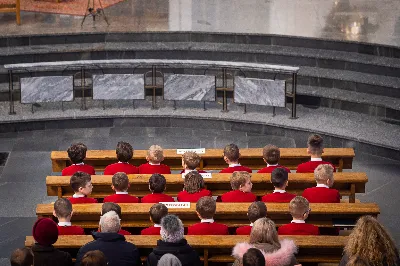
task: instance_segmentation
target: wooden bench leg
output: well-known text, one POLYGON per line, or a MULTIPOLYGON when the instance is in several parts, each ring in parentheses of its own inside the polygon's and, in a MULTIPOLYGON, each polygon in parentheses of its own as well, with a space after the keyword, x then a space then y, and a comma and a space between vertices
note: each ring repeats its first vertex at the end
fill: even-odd
POLYGON ((204 166, 204 162, 203 159, 201 159, 199 167, 200 170, 203 170, 204 166))
POLYGON ((343 166, 344 164, 343 159, 340 159, 339 162, 338 172, 342 172, 343 170, 343 166))
POLYGON ((57 189, 57 192, 58 198, 62 198, 62 188, 60 185, 57 189))
POLYGON ((17 25, 21 25, 20 9, 20 0, 16 0, 16 21, 17 25))
POLYGON ((204 256, 203 254, 204 260, 204 266, 208 266, 208 258, 209 254, 208 253, 208 249, 204 249, 204 256))
POLYGON ((355 184, 351 184, 350 190, 349 203, 355 203, 355 184))

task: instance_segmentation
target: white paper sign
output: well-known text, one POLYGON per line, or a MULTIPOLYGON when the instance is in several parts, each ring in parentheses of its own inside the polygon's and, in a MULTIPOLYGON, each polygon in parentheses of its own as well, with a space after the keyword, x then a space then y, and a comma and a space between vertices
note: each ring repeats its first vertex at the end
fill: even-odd
POLYGON ((190 208, 190 202, 159 202, 165 205, 166 207, 170 209, 171 208, 180 208, 184 209, 186 208, 190 208))
MULTIPOLYGON (((210 173, 200 173, 200 175, 204 178, 202 179, 208 178, 212 178, 212 174, 210 173)), ((182 173, 182 178, 186 178, 185 177, 187 173, 182 173)))
POLYGON ((195 149, 177 149, 177 154, 184 154, 186 152, 194 152, 198 154, 204 154, 205 152, 205 148, 199 148, 195 149))

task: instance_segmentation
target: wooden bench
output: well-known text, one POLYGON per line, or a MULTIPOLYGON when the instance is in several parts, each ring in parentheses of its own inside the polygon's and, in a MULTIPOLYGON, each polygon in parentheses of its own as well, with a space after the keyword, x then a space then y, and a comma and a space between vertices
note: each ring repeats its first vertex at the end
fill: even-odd
MULTIPOLYGON (((309 204, 312 210, 307 221, 320 227, 345 227, 352 226, 358 218, 364 215, 370 215, 377 216, 380 212, 379 206, 374 203, 357 203, 351 204, 337 203, 331 204, 319 203, 309 204), (343 224, 339 226, 338 222, 343 224)), ((214 219, 231 227, 237 227, 250 224, 247 215, 249 203, 217 203, 217 210, 214 219)), ((122 226, 125 228, 138 228, 147 227, 152 225, 149 220, 149 209, 154 204, 144 203, 133 203, 129 204, 120 204, 122 211, 122 226)), ((85 228, 97 228, 101 211, 102 204, 77 204, 73 205, 73 214, 72 221, 74 225, 79 225, 85 228)), ((287 203, 267 203, 268 215, 278 226, 291 222, 292 218, 289 212, 287 203)), ((178 215, 182 220, 186 226, 199 222, 196 212, 196 204, 191 203, 189 208, 169 209, 169 213, 178 215)), ((53 204, 37 204, 36 213, 38 217, 46 217, 53 218, 53 204)))
MULTIPOLYGON (((296 256, 297 261, 304 264, 311 263, 338 263, 342 256, 343 249, 348 240, 348 236, 286 236, 279 239, 288 238, 293 239, 300 250, 296 256)), ((189 244, 196 249, 204 262, 204 265, 206 266, 210 263, 224 263, 233 262, 235 258, 231 257, 232 249, 236 243, 243 242, 248 242, 248 236, 185 236, 189 244)), ((93 240, 92 236, 87 235, 85 236, 60 236, 54 246, 57 248, 70 252, 73 257, 76 257, 77 250, 82 246, 93 240)), ((135 244, 144 260, 146 255, 147 256, 156 245, 159 236, 126 236, 127 241, 135 244)), ((27 236, 25 242, 25 247, 30 247, 34 244, 34 240, 32 236, 27 236)))
POLYGON ((0 13, 16 13, 16 21, 17 25, 19 25, 21 24, 20 9, 20 0, 15 0, 15 4, 0 4, 0 13))
MULTIPOLYGON (((355 193, 365 193, 365 185, 368 180, 366 173, 342 172, 340 173, 334 173, 335 182, 333 187, 339 190, 341 196, 349 196, 349 203, 355 203, 355 193)), ((49 176, 46 178, 47 196, 70 197, 74 194, 70 184, 70 176, 49 176)), ((313 173, 302 174, 292 173, 289 176, 289 185, 287 189, 289 192, 301 195, 305 188, 312 187, 316 185, 313 173)), ((212 191, 214 196, 219 196, 226 192, 231 190, 230 179, 231 174, 212 174, 212 178, 208 178, 204 179, 208 190, 212 191)), ((112 176, 93 175, 92 178, 93 189, 91 197, 97 198, 101 198, 114 193, 111 188, 111 182, 112 176)), ((129 178, 131 186, 129 190, 130 194, 140 197, 150 193, 148 189, 148 181, 151 175, 129 175, 129 178)), ((253 191, 257 196, 262 196, 273 191, 273 186, 270 181, 270 174, 255 174, 252 175, 253 191)), ((176 196, 183 188, 184 181, 182 175, 177 174, 173 175, 165 175, 167 182, 166 195, 176 196)))
MULTIPOLYGON (((355 155, 353 148, 325 148, 322 158, 334 164, 340 173, 344 169, 351 169, 353 159, 355 155)), ((106 166, 117 161, 115 150, 88 150, 86 156, 85 162, 95 167, 96 171, 103 171, 106 166)), ((309 161, 310 157, 307 153, 307 148, 281 148, 281 155, 280 164, 295 170, 298 164, 309 161)), ((222 169, 228 166, 223 159, 223 149, 206 149, 205 154, 201 154, 202 158, 199 169, 210 170, 222 169)), ((266 165, 262 157, 262 148, 244 148, 240 150, 241 156, 240 163, 255 170, 265 167, 266 165)), ((54 151, 51 153, 52 167, 53 172, 61 172, 63 169, 71 164, 66 151, 54 151)), ((169 166, 174 170, 182 169, 181 155, 177 154, 176 149, 167 149, 163 151, 165 159, 163 163, 169 166)), ((131 163, 137 166, 146 162, 147 150, 135 150, 131 163)))

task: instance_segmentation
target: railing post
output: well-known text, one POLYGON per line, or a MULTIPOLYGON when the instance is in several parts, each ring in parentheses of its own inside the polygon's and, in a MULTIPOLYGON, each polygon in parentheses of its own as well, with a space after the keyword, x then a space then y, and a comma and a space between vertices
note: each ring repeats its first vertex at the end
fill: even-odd
POLYGON ((296 99, 297 81, 297 73, 293 73, 292 76, 292 102, 291 117, 289 118, 293 119, 297 119, 298 118, 296 114, 296 99))
POLYGON ((14 103, 14 99, 13 94, 14 94, 13 83, 13 77, 12 70, 10 70, 8 71, 9 75, 9 103, 10 107, 9 114, 11 115, 15 115, 14 103))

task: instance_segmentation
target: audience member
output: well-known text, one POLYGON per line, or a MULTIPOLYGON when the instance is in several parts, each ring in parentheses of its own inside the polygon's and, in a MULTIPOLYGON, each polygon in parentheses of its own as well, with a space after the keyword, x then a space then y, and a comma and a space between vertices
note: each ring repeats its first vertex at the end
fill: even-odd
POLYGON ((29 248, 23 247, 25 248, 19 248, 13 251, 11 255, 10 260, 11 266, 33 266, 34 259, 33 254, 31 249, 29 248))
POLYGON ((93 198, 88 198, 88 194, 89 196, 92 192, 93 186, 91 182, 91 176, 88 174, 84 172, 76 172, 71 176, 70 180, 70 184, 74 192, 75 192, 73 196, 69 199, 72 204, 89 203, 97 203, 97 200, 93 198))
POLYGON ((147 266, 156 266, 163 255, 169 253, 177 257, 180 261, 183 266, 198 266, 202 265, 199 257, 196 251, 189 245, 184 237, 184 228, 181 220, 177 216, 173 215, 168 215, 161 219, 161 231, 160 229, 161 240, 157 240, 157 245, 149 255, 147 258, 147 266))
MULTIPOLYGON (((112 202, 102 203, 102 210, 101 215, 103 215, 108 212, 111 211, 115 211, 121 220, 122 214, 121 207, 117 204, 112 202)), ((118 232, 118 234, 123 235, 131 235, 131 233, 121 228, 118 232)))
POLYGON ((182 156, 182 164, 183 170, 179 173, 183 174, 186 174, 192 171, 196 171, 200 173, 206 173, 205 171, 201 170, 196 170, 197 167, 199 167, 201 160, 201 158, 197 153, 193 152, 185 152, 182 156))
POLYGON ((164 176, 160 174, 152 174, 152 175, 149 179, 149 189, 152 193, 145 196, 141 199, 142 204, 143 203, 150 203, 169 202, 175 202, 174 198, 170 196, 163 193, 165 191, 166 187, 166 180, 164 176))
POLYGON ((309 206, 309 202, 305 197, 297 196, 289 202, 289 211, 293 219, 290 224, 283 225, 278 228, 278 235, 318 235, 320 234, 318 226, 304 223, 308 216, 311 210, 309 206))
POLYGON ((85 234, 84 229, 79 226, 75 226, 71 224, 71 218, 73 214, 72 206, 71 202, 67 199, 63 198, 59 198, 54 204, 54 209, 53 214, 58 220, 58 231, 59 235, 83 235, 85 234))
POLYGON ((147 153, 146 159, 148 163, 140 165, 139 168, 139 173, 142 174, 152 174, 156 173, 163 174, 171 174, 171 171, 169 166, 160 163, 164 160, 163 150, 161 146, 157 145, 152 145, 149 149, 147 153))
POLYGON ((236 259, 233 265, 236 266, 243 265, 243 255, 251 248, 256 248, 264 252, 265 261, 265 265, 272 266, 291 266, 296 265, 295 253, 297 253, 297 248, 292 240, 284 239, 279 241, 275 223, 268 218, 260 218, 254 222, 253 228, 250 235, 249 243, 238 243, 233 249, 232 254, 236 259))
POLYGON ((93 250, 95 251, 88 251, 83 257, 80 266, 107 266, 107 259, 102 251, 98 250, 93 250))
POLYGON ((158 262, 157 266, 182 266, 182 265, 179 259, 175 256, 171 254, 167 253, 168 254, 164 254, 158 262))
POLYGON ((113 175, 119 172, 122 172, 128 174, 138 174, 140 170, 136 166, 129 164, 129 160, 131 160, 133 156, 133 148, 130 143, 121 141, 117 144, 116 150, 116 154, 118 161, 117 163, 111 164, 106 167, 104 171, 104 175, 113 175))
POLYGON ((80 265, 84 255, 89 251, 99 250, 103 252, 107 259, 109 266, 130 266, 141 265, 139 252, 135 245, 126 241, 124 236, 117 233, 120 231, 120 219, 117 213, 113 211, 109 211, 101 216, 99 226, 100 224, 100 232, 94 232, 93 235, 94 241, 88 243, 79 249, 76 260, 76 265, 80 265))
POLYGON ((141 235, 160 235, 160 233, 161 225, 160 225, 162 218, 168 215, 168 209, 165 205, 161 203, 157 203, 152 206, 149 211, 150 217, 150 221, 155 224, 154 225, 150 227, 146 228, 141 231, 141 235))
POLYGON ((321 157, 324 151, 323 148, 323 139, 320 135, 316 134, 314 134, 309 136, 307 145, 308 143, 307 153, 311 155, 311 160, 308 162, 298 165, 296 172, 299 173, 312 173, 318 165, 323 164, 331 164, 335 172, 335 168, 331 163, 324 161, 323 161, 321 157))
POLYGON ((283 166, 279 165, 280 155, 280 150, 277 146, 271 145, 266 145, 263 149, 263 159, 267 164, 267 166, 259 170, 257 173, 272 173, 273 170, 277 168, 281 168, 285 170, 286 172, 290 173, 290 169, 287 168, 283 166))
POLYGON ((230 179, 230 183, 232 188, 232 191, 224 193, 221 197, 221 201, 224 202, 252 202, 256 201, 257 197, 251 192, 252 186, 251 180, 251 176, 248 172, 244 171, 238 171, 233 173, 230 179))
POLYGON ((275 188, 273 192, 262 197, 262 202, 266 202, 287 203, 291 201, 296 195, 289 193, 285 190, 288 185, 288 173, 285 169, 281 168, 277 168, 272 171, 271 176, 271 182, 275 188))
POLYGON ((178 202, 197 202, 201 197, 206 196, 212 196, 212 192, 206 189, 205 188, 204 180, 203 178, 198 172, 194 171, 185 175, 184 186, 184 190, 178 193, 177 198, 178 202))
POLYGON ((239 235, 250 235, 252 228, 254 223, 257 219, 266 217, 267 215, 267 207, 264 202, 257 201, 252 203, 251 203, 248 209, 247 215, 251 223, 247 226, 243 226, 236 229, 236 234, 239 235))
POLYGON ((266 266, 265 261, 264 255, 259 249, 255 248, 251 248, 247 250, 247 251, 243 256, 242 262, 243 260, 243 266, 266 266))
POLYGON ((240 155, 238 146, 234 144, 230 144, 226 146, 225 146, 223 154, 225 162, 230 166, 226 168, 221 170, 220 173, 232 173, 236 171, 245 171, 252 174, 252 170, 249 168, 241 165, 239 162, 240 155))
POLYGON ((103 202, 125 203, 140 203, 139 198, 135 197, 136 196, 129 195, 127 190, 129 189, 130 185, 128 176, 124 173, 123 172, 119 172, 115 174, 114 174, 112 178, 112 188, 115 192, 115 194, 105 197, 103 202))
POLYGON ((74 174, 79 171, 80 172, 84 172, 89 174, 90 175, 95 175, 95 170, 92 166, 84 164, 83 160, 86 158, 87 147, 85 144, 81 143, 75 143, 77 144, 72 144, 68 149, 67 151, 69 158, 72 163, 72 165, 67 167, 66 168, 62 170, 62 176, 70 176, 74 174))

